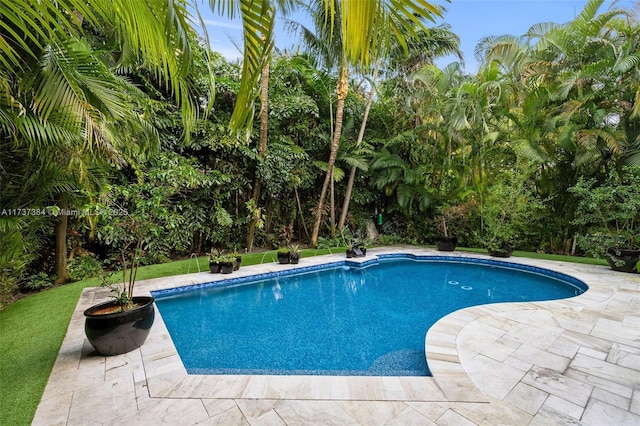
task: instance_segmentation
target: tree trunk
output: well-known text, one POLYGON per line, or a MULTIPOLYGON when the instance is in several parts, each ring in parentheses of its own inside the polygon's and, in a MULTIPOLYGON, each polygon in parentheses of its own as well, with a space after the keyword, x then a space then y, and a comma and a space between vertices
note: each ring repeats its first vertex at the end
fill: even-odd
POLYGON ((297 188, 294 187, 294 191, 296 198, 298 208, 300 216, 300 220, 302 223, 304 231, 307 239, 310 239, 309 233, 305 222, 303 210, 301 205, 300 198, 298 193, 297 188))
POLYGON ((326 196, 332 176, 333 169, 339 148, 342 127, 344 108, 344 102, 348 92, 348 70, 346 68, 341 69, 340 77, 337 88, 337 105, 336 112, 335 129, 331 146, 330 155, 328 163, 327 171, 321 192, 320 197, 316 211, 316 216, 311 241, 311 246, 317 246, 317 242, 319 234, 320 225, 322 220, 322 213, 326 196))
POLYGON ((59 196, 58 195, 57 206, 61 209, 61 213, 55 226, 55 267, 56 277, 55 284, 63 284, 67 282, 69 278, 67 266, 67 245, 66 241, 68 222, 68 203, 59 196))
MULTIPOLYGON (((372 85, 365 109, 356 145, 359 148, 362 143, 370 109, 371 107, 375 92, 375 87, 380 63, 378 61, 375 66, 372 78, 372 85)), ((348 211, 357 168, 355 167, 351 167, 341 214, 338 225, 338 229, 341 230, 344 228, 348 211)))
MULTIPOLYGON (((258 153, 262 160, 266 153, 267 147, 268 125, 268 88, 270 65, 267 60, 262 71, 261 78, 261 100, 260 123, 260 129, 258 153)), ((254 244, 255 234, 255 229, 259 218, 252 213, 252 217, 249 224, 247 239, 247 248, 250 253, 254 244)), ((257 172, 254 181, 253 192, 252 196, 253 206, 258 207, 261 185, 257 172)))
POLYGON ((335 236, 335 182, 333 174, 333 170, 332 170, 330 182, 330 192, 331 190, 330 197, 330 237, 333 239, 335 236))

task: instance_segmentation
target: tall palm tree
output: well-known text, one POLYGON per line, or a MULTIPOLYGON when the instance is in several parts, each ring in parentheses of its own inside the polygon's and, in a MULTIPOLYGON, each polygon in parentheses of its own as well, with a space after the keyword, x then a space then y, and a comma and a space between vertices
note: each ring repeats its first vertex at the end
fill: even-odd
MULTIPOLYGON (((605 120, 606 114, 618 114, 622 117, 633 116, 634 112, 628 113, 625 104, 638 98, 638 71, 640 67, 640 56, 637 51, 638 35, 638 19, 625 10, 612 8, 599 14, 604 0, 589 0, 575 20, 563 25, 554 25, 537 32, 532 30, 527 35, 532 39, 536 39, 535 54, 544 60, 541 64, 527 69, 526 78, 536 81, 542 78, 549 80, 551 100, 559 106, 557 114, 560 126, 572 126, 572 130, 563 133, 576 141, 578 147, 585 148, 576 153, 582 158, 576 158, 578 163, 607 158, 606 150, 615 155, 622 154, 628 144, 625 132, 605 120), (633 91, 620 96, 620 92, 629 82, 633 91)), ((639 116, 637 104, 635 116, 639 116)))
MULTIPOLYGON (((268 105, 268 94, 270 67, 271 56, 270 53, 272 42, 267 44, 267 37, 273 37, 272 27, 268 31, 266 26, 264 30, 260 30, 261 40, 266 46, 263 52, 264 58, 260 75, 260 111, 259 115, 260 121, 259 133, 258 154, 261 160, 265 157, 267 149, 268 135, 268 121, 269 116, 268 105)), ((261 189, 261 182, 256 173, 250 205, 251 207, 251 217, 247 237, 247 246, 250 252, 253 246, 256 227, 260 219, 260 211, 258 205, 261 189)), ((281 11, 286 16, 294 6, 294 0, 277 0, 277 8, 269 9, 273 16, 265 15, 261 15, 262 20, 265 16, 272 20, 271 26, 275 20, 275 15, 276 11, 281 11)), ((252 14, 244 13, 243 18, 245 33, 245 48, 250 45, 256 33, 247 29, 255 26, 247 25, 249 19, 253 18, 252 14)), ((237 119, 237 123, 249 119, 249 115, 245 118, 237 118, 240 111, 237 107, 232 118, 232 123, 237 119)), ((250 73, 255 71, 248 67, 243 69, 243 73, 250 73)), ((252 81, 246 74, 242 81, 248 83, 252 81)), ((242 92, 250 90, 250 85, 240 91, 242 92)), ((241 111, 251 111, 252 108, 246 108, 241 111)), ((251 103, 253 98, 246 99, 251 103)), ((237 105, 243 105, 239 101, 237 105)), ((249 129, 248 123, 246 123, 247 129, 249 129)), ((245 50, 246 54, 251 53, 245 50)))
MULTIPOLYGON (((396 40, 392 39, 391 46, 387 47, 381 44, 381 52, 376 61, 371 78, 371 89, 369 93, 356 145, 360 146, 363 140, 369 112, 374 98, 378 75, 382 60, 388 58, 387 73, 395 72, 398 78, 406 77, 408 73, 433 62, 438 57, 453 53, 462 59, 462 53, 459 47, 460 42, 458 37, 452 33, 449 26, 443 25, 433 28, 429 28, 427 32, 418 30, 414 36, 409 36, 407 42, 408 52, 404 51, 396 40)), ((337 229, 342 229, 346 221, 357 168, 352 165, 347 183, 346 191, 340 218, 337 229)))
POLYGON ((317 244, 326 195, 330 184, 341 138, 344 109, 344 101, 348 93, 349 66, 368 67, 380 54, 380 46, 389 44, 389 40, 394 36, 406 50, 406 34, 414 34, 417 29, 424 29, 423 19, 433 20, 435 16, 442 16, 442 8, 424 1, 396 0, 348 1, 324 0, 315 2, 311 5, 315 11, 313 15, 316 22, 318 47, 323 46, 322 51, 334 53, 323 58, 336 65, 338 77, 336 113, 327 170, 319 198, 311 241, 312 246, 317 244))

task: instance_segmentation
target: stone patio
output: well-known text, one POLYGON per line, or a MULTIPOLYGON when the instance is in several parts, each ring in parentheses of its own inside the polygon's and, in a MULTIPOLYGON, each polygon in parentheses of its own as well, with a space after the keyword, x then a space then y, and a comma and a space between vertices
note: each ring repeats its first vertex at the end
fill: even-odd
MULTIPOLYGON (((108 425, 112 424, 229 425, 550 425, 640 425, 640 275, 614 272, 605 267, 510 257, 509 262, 540 267, 574 276, 589 285, 588 292, 570 299, 546 302, 493 304, 463 309, 444 317, 431 328, 426 337, 427 360, 434 377, 380 377, 187 375, 159 312, 146 343, 137 350, 115 357, 97 356, 85 338, 83 310, 108 298, 106 288, 85 289, 81 296, 34 419, 34 425, 108 425)), ((206 272, 138 282, 135 294, 144 295, 154 290, 219 280, 227 277, 206 272)), ((266 264, 240 268, 235 277, 344 260, 343 254, 302 259, 299 265, 266 264)), ((442 256, 443 252, 413 247, 371 248, 365 260, 384 253, 408 253, 442 256)), ((451 251, 450 256, 488 258, 488 256, 451 251)))

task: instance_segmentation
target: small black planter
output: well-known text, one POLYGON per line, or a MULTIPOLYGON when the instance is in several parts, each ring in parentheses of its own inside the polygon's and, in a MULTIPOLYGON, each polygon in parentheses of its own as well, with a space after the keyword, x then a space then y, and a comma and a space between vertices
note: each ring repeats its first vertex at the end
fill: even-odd
POLYGON ((84 311, 85 319, 85 333, 90 343, 99 354, 107 356, 122 354, 129 352, 141 346, 147 338, 154 320, 155 314, 153 297, 133 297, 133 303, 141 305, 133 309, 117 313, 103 314, 95 314, 102 309, 117 306, 116 302, 111 301, 96 305, 84 311))
POLYGON ((454 251, 457 245, 458 240, 457 236, 445 237, 447 236, 435 236, 435 244, 438 251, 454 251))
POLYGON ((210 267, 210 272, 213 273, 220 273, 220 264, 218 263, 211 262, 209 263, 210 267))
POLYGON ((297 264, 299 263, 300 255, 298 254, 290 254, 290 256, 289 263, 293 264, 297 264))
POLYGON ((234 264, 234 271, 240 269, 242 258, 241 256, 237 256, 235 261, 234 264))
POLYGON ((511 256, 513 252, 513 248, 507 244, 503 244, 500 249, 494 249, 496 250, 488 249, 487 248, 489 256, 496 257, 507 258, 511 256))
POLYGON ((235 266, 235 262, 230 262, 226 263, 221 263, 220 268, 221 266, 221 273, 224 274, 231 274, 234 270, 235 266))
POLYGON ((290 252, 285 252, 287 253, 278 253, 278 260, 280 264, 289 264, 291 256, 290 257, 290 252))
POLYGON ((622 272, 633 273, 637 273, 636 265, 640 259, 640 250, 636 249, 621 249, 609 248, 606 250, 607 256, 607 260, 612 270, 622 272), (616 264, 616 259, 618 262, 624 262, 621 264, 616 264))

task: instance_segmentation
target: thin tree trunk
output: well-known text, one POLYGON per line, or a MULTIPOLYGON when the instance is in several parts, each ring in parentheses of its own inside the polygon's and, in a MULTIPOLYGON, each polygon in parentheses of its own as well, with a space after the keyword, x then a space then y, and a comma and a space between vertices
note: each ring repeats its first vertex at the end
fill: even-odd
POLYGON ((57 205, 61 210, 61 214, 58 218, 59 220, 55 226, 55 267, 56 277, 55 284, 63 284, 67 282, 69 278, 67 267, 67 243, 68 211, 68 203, 59 196, 58 195, 57 205))
MULTIPOLYGON (((267 60, 262 71, 261 78, 261 100, 260 123, 260 129, 258 153, 263 160, 267 149, 268 125, 268 88, 270 65, 267 60)), ((256 226, 259 219, 252 211, 252 217, 249 224, 247 239, 247 248, 250 253, 254 243, 256 226)), ((254 208, 258 208, 259 199, 261 187, 261 182, 256 172, 254 180, 252 199, 254 208)))
POLYGON ((333 168, 332 170, 330 182, 331 186, 330 201, 330 235, 332 239, 335 237, 335 182, 333 172, 333 168))
POLYGON ((348 71, 345 66, 341 71, 337 89, 337 105, 336 112, 335 129, 331 146, 330 155, 328 163, 327 171, 321 192, 320 197, 316 211, 316 215, 314 227, 311 239, 311 245, 316 247, 318 239, 325 199, 327 193, 339 147, 342 127, 344 108, 344 102, 348 92, 348 71))
POLYGON ((310 239, 310 237, 306 224, 304 217, 304 215, 301 204, 297 188, 294 187, 294 191, 296 198, 298 208, 300 215, 300 220, 302 223, 305 234, 307 239, 310 239))
MULTIPOLYGON (((365 109, 356 145, 356 147, 360 147, 362 143, 367 122, 375 91, 375 86, 378 74, 379 66, 379 61, 377 61, 374 70, 372 78, 372 85, 365 109)), ((352 165, 350 172, 341 214, 338 225, 338 229, 341 230, 344 228, 348 211, 354 183, 357 168, 352 165)))

